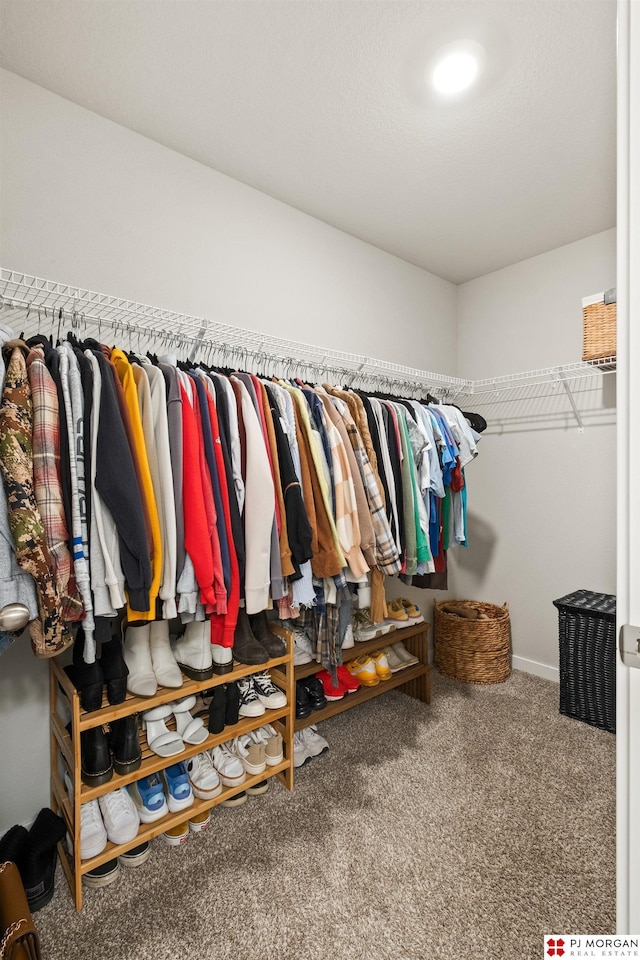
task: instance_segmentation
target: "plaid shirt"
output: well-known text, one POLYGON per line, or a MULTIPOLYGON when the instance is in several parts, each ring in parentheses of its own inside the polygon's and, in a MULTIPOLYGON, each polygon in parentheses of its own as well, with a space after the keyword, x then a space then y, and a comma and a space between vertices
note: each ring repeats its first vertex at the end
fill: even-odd
POLYGON ((394 575, 401 571, 401 563, 399 553, 388 522, 383 497, 361 437, 348 406, 329 385, 323 385, 332 396, 333 402, 343 419, 360 471, 368 502, 376 539, 376 558, 379 568, 387 574, 394 575))
POLYGON ((71 556, 68 546, 69 535, 64 510, 60 477, 59 407, 55 383, 44 361, 44 353, 41 346, 35 346, 30 350, 26 361, 33 405, 33 455, 34 489, 39 511, 43 521, 46 540, 53 563, 57 590, 61 600, 64 619, 68 621, 80 621, 84 614, 83 606, 76 587, 71 556))

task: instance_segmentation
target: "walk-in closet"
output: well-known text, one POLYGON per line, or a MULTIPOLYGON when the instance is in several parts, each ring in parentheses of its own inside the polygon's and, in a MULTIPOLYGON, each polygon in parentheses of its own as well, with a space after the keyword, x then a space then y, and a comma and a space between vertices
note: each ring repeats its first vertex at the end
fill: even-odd
POLYGON ((1 0, 0 392, 0 956, 74 960, 171 960, 189 955, 250 960, 426 960, 531 960, 543 956, 640 956, 638 791, 640 602, 636 573, 640 525, 634 506, 636 476, 638 244, 640 5, 634 0, 60 0, 1 0))

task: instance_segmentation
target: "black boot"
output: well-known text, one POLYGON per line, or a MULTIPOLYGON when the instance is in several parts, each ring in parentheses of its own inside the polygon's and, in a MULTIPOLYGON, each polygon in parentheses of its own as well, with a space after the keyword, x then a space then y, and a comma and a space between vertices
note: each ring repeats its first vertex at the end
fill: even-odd
POLYGON ((124 702, 126 695, 126 680, 129 672, 123 656, 121 637, 113 634, 108 641, 103 642, 100 662, 107 687, 107 699, 112 706, 124 702))
POLYGON ((296 718, 303 718, 307 717, 311 714, 312 708, 307 689, 302 680, 298 680, 296 683, 296 718))
POLYGON ((79 625, 73 647, 73 663, 65 668, 66 672, 79 694, 81 706, 87 712, 98 710, 102 705, 102 696, 104 681, 101 663, 97 660, 92 664, 85 663, 83 655, 85 637, 83 628, 79 625))
POLYGON ((209 712, 208 729, 211 734, 217 734, 221 733, 225 726, 225 717, 227 705, 227 698, 225 690, 222 686, 217 686, 211 691, 212 697, 209 706, 209 712))
POLYGON ((115 770, 119 774, 123 775, 136 771, 141 765, 141 752, 137 718, 136 714, 111 721, 110 728, 111 735, 110 740, 115 770))
POLYGON ((256 639, 268 653, 270 658, 276 658, 285 656, 287 652, 287 644, 285 640, 271 631, 266 611, 249 617, 251 629, 256 639))
POLYGON ((113 768, 108 737, 102 725, 88 730, 81 733, 81 776, 84 783, 91 787, 102 785, 110 780, 113 775, 113 768))
POLYGON ((230 726, 237 724, 239 720, 240 692, 237 683, 233 682, 226 686, 225 697, 226 702, 225 707, 225 725, 230 726))
POLYGON ((248 617, 244 609, 240 609, 234 638, 233 653, 234 658, 241 663, 249 665, 258 665, 269 662, 269 655, 263 646, 257 641, 252 632, 248 617))
POLYGON ((57 844, 65 837, 66 825, 63 819, 55 814, 48 808, 42 808, 28 834, 25 868, 23 882, 30 909, 34 912, 42 908, 52 899, 54 891, 54 877, 58 851, 57 844))
POLYGON ((0 840, 0 864, 6 862, 14 862, 22 876, 24 870, 28 839, 28 831, 23 825, 14 825, 0 840))

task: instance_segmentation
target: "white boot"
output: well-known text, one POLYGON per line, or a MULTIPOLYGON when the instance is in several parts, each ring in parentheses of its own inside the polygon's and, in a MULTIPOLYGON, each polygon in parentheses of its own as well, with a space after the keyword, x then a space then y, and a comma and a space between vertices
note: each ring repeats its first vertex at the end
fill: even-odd
POLYGON ((159 685, 171 688, 178 688, 182 686, 183 680, 181 671, 176 661, 170 645, 168 620, 150 622, 150 647, 153 671, 159 685))
POLYGON ((212 656, 210 635, 211 631, 209 619, 204 621, 192 621, 187 624, 183 634, 172 643, 173 652, 178 665, 189 678, 197 681, 209 679, 213 676, 212 656))
POLYGON ((213 665, 213 669, 216 674, 223 674, 233 671, 233 659, 232 648, 228 647, 224 647, 219 644, 215 643, 211 645, 213 665))
POLYGON ((154 696, 157 691, 157 682, 152 663, 150 647, 150 625, 146 623, 138 627, 128 626, 125 631, 123 647, 123 656, 129 672, 127 679, 127 691, 135 695, 142 696, 154 696))

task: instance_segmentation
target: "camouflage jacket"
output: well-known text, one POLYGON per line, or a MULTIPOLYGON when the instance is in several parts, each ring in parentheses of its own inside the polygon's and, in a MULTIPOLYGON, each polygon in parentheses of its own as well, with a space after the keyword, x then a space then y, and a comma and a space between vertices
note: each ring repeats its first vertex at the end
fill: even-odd
POLYGON ((46 540, 43 522, 37 506, 34 488, 32 443, 33 417, 32 401, 26 365, 28 347, 22 341, 14 340, 3 343, 2 352, 6 367, 6 372, 0 407, 0 470, 7 499, 9 525, 14 542, 16 558, 19 566, 33 577, 36 587, 39 617, 30 624, 32 646, 37 656, 48 657, 58 654, 72 642, 72 637, 63 620, 61 602, 56 587, 54 566, 46 540))

